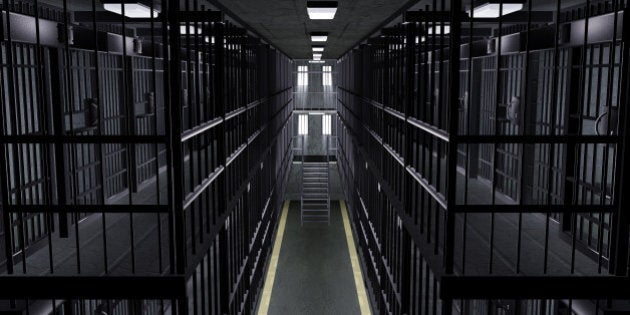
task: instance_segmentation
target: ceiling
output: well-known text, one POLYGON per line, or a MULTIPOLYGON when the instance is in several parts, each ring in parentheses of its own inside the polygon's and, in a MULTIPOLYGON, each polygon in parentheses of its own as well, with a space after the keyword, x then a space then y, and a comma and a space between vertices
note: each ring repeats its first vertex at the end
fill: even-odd
POLYGON ((275 46, 294 59, 309 59, 313 57, 309 32, 328 32, 329 36, 322 59, 337 59, 356 44, 384 21, 410 1, 408 0, 339 0, 337 12, 333 20, 309 20, 306 9, 306 0, 215 0, 248 24, 275 46))

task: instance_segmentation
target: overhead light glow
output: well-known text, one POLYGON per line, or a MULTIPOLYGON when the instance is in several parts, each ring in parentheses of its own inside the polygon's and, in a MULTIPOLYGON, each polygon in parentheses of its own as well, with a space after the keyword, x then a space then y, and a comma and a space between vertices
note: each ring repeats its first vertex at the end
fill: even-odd
POLYGON ((318 46, 313 46, 312 48, 313 52, 322 52, 324 51, 324 47, 318 46))
POLYGON ((325 61, 319 60, 309 60, 309 63, 325 63, 325 61))
POLYGON ((202 32, 201 28, 197 28, 192 25, 189 25, 187 28, 186 25, 181 25, 180 28, 180 34, 187 35, 185 34, 190 34, 194 35, 197 34, 201 34, 202 32))
POLYGON ((323 32, 313 32, 309 35, 311 35, 311 40, 314 42, 326 42, 328 37, 328 34, 323 32))
POLYGON ((322 54, 320 53, 314 53, 313 55, 313 59, 316 60, 321 60, 322 56, 322 54))
POLYGON ((445 34, 449 34, 450 32, 450 26, 448 25, 444 25, 443 27, 441 26, 429 27, 428 30, 428 34, 431 35, 436 34, 437 35, 442 35, 442 31, 444 35, 445 34), (434 32, 434 27, 435 29, 435 33, 434 32))
POLYGON ((506 15, 522 9, 523 7, 523 3, 502 3, 502 12, 501 12, 499 3, 488 2, 481 5, 477 6, 472 10, 468 10, 467 12, 470 17, 479 18, 496 18, 502 15, 506 15))
POLYGON ((337 1, 307 1, 307 12, 310 19, 315 20, 329 20, 334 19, 337 9, 337 1))
MULTIPOLYGON (((131 18, 151 18, 151 10, 148 6, 138 3, 104 3, 103 6, 105 10, 116 13, 122 15, 123 13, 123 5, 124 7, 124 16, 131 18)), ((156 10, 153 10, 153 17, 157 17, 160 12, 156 10)), ((119 1, 125 1, 121 0, 119 1)))

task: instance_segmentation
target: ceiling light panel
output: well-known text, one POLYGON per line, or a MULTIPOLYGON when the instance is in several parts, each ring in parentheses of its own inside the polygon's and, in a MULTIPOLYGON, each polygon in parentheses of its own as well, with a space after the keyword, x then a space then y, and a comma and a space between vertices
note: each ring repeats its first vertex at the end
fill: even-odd
POLYGON ((326 42, 328 37, 328 34, 323 32, 313 32, 309 35, 311 35, 311 40, 314 42, 326 42))
POLYGON ((324 47, 320 46, 313 46, 312 48, 313 52, 322 52, 324 51, 324 47))
POLYGON ((334 19, 337 9, 337 1, 307 1, 307 12, 310 19, 315 20, 329 20, 334 19))
MULTIPOLYGON (((123 6, 124 8, 124 15, 129 18, 151 18, 151 11, 150 7, 140 3, 104 3, 103 6, 105 10, 116 13, 122 15, 123 13, 123 6)), ((153 17, 157 17, 160 12, 156 10, 153 10, 153 17)))
POLYGON ((499 3, 487 2, 477 6, 472 10, 467 11, 468 15, 475 18, 497 18, 502 15, 506 15, 520 10, 523 8, 523 3, 502 3, 502 11, 500 10, 501 6, 499 3))

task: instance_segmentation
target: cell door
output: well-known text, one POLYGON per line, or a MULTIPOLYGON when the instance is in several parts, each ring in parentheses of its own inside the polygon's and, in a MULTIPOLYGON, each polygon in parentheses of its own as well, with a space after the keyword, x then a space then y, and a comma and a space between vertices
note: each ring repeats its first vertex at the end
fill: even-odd
MULTIPOLYGON (((568 96, 569 56, 569 49, 559 49, 557 59, 553 49, 530 53, 530 88, 526 122, 526 134, 541 135, 561 135, 566 133, 566 120, 568 96)), ((530 204, 561 204, 563 201, 566 152, 566 144, 551 144, 537 143, 526 145, 525 164, 525 172, 532 175, 524 178, 524 190, 523 203, 530 204)), ((554 220, 559 221, 559 214, 550 215, 554 220)))
MULTIPOLYGON (((130 78, 131 86, 130 96, 133 103, 133 126, 136 135, 165 135, 165 114, 163 86, 164 78, 163 59, 139 56, 129 57, 130 78)), ((159 171, 159 167, 166 165, 166 145, 160 144, 142 144, 135 144, 132 149, 133 169, 133 187, 135 191, 144 183, 154 178, 159 171)))
MULTIPOLYGON (((50 51, 44 47, 38 52, 36 45, 24 43, 13 43, 9 47, 7 42, 1 42, 2 53, 0 105, 4 118, 2 122, 2 135, 40 135, 48 133, 50 126, 50 102, 47 94, 48 88, 42 74, 40 58, 48 58, 50 51)), ((3 200, 2 204, 23 205, 43 205, 51 203, 52 189, 50 172, 52 163, 50 146, 42 143, 16 143, 5 145, 6 156, 0 157, 8 161, 7 178, 2 179, 9 190, 9 200, 3 200)), ((12 237, 12 254, 16 255, 24 251, 46 237, 52 227, 50 216, 43 213, 10 213, 10 231, 6 231, 0 226, 2 238, 10 233, 12 237)))
MULTIPOLYGON (((501 65, 497 72, 496 56, 479 57, 477 61, 481 63, 481 79, 479 92, 479 134, 484 135, 517 135, 521 133, 523 123, 522 118, 511 113, 510 108, 514 106, 518 107, 523 98, 522 91, 524 71, 524 53, 513 54, 501 56, 501 65)), ((521 144, 501 143, 496 145, 490 144, 480 144, 479 149, 479 177, 485 180, 499 192, 515 201, 520 200, 520 185, 521 161, 520 155, 522 148, 521 144)))
MULTIPOLYGON (((570 79, 572 100, 569 118, 569 133, 574 134, 593 136, 613 135, 617 133, 620 98, 619 89, 622 75, 620 70, 622 49, 623 44, 619 43, 613 47, 611 43, 590 44, 583 51, 582 47, 572 49, 572 67, 576 70, 570 79), (582 72, 582 77, 576 74, 582 72)), ((584 143, 572 148, 567 155, 567 165, 572 167, 566 196, 575 204, 582 204, 613 205, 613 189, 617 149, 614 144, 584 143)), ((607 259, 609 252, 609 245, 611 218, 610 214, 590 213, 577 214, 574 223, 567 215, 563 221, 563 229, 568 232, 574 230, 578 240, 588 248, 587 252, 593 252, 607 259)))
MULTIPOLYGON (((64 107, 65 133, 71 135, 127 135, 128 124, 125 108, 124 68, 122 56, 105 52, 98 52, 98 81, 96 75, 96 65, 93 51, 77 49, 71 49, 67 52, 62 50, 60 56, 60 69, 69 69, 68 73, 60 70, 62 103, 64 107), (64 67, 67 62, 70 67, 64 67)), ((67 187, 68 202, 76 204, 99 204, 101 199, 105 200, 125 192, 128 187, 128 150, 126 145, 118 143, 80 143, 64 145, 64 155, 66 159, 67 187)))

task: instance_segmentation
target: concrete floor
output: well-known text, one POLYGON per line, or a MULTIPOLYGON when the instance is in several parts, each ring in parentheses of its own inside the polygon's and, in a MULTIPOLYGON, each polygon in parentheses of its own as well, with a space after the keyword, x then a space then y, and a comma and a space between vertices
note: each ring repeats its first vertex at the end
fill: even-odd
POLYGON ((303 226, 300 225, 300 213, 299 202, 292 202, 290 206, 272 293, 269 310, 269 314, 285 315, 292 314, 359 314, 360 312, 347 243, 345 236, 340 209, 338 202, 331 202, 331 220, 330 225, 315 223, 307 223, 303 226))
MULTIPOLYGON (((52 233, 51 238, 52 247, 48 245, 48 238, 39 242, 38 248, 27 256, 26 265, 22 263, 21 255, 16 256, 18 260, 14 261, 14 269, 17 274, 36 275, 75 275, 98 276, 106 274, 105 261, 107 261, 107 273, 111 275, 127 275, 132 274, 132 270, 137 275, 160 275, 163 271, 168 270, 169 256, 168 239, 168 215, 149 214, 101 213, 87 213, 85 218, 80 220, 78 226, 74 224, 69 224, 69 234, 67 238, 60 238, 58 231, 52 233), (159 233, 161 237, 162 270, 160 270, 158 245, 159 233), (133 238, 134 258, 132 263, 131 228, 133 224, 133 238), (49 264, 52 252, 52 268, 49 264), (162 228, 158 231, 158 220, 162 228)), ((155 204, 157 194, 155 181, 148 183, 132 196, 134 204, 155 204)), ((162 204, 166 204, 167 194, 166 177, 163 171, 160 177, 161 192, 160 197, 162 204)), ((109 202, 113 204, 128 204, 128 194, 122 194, 109 202)))

